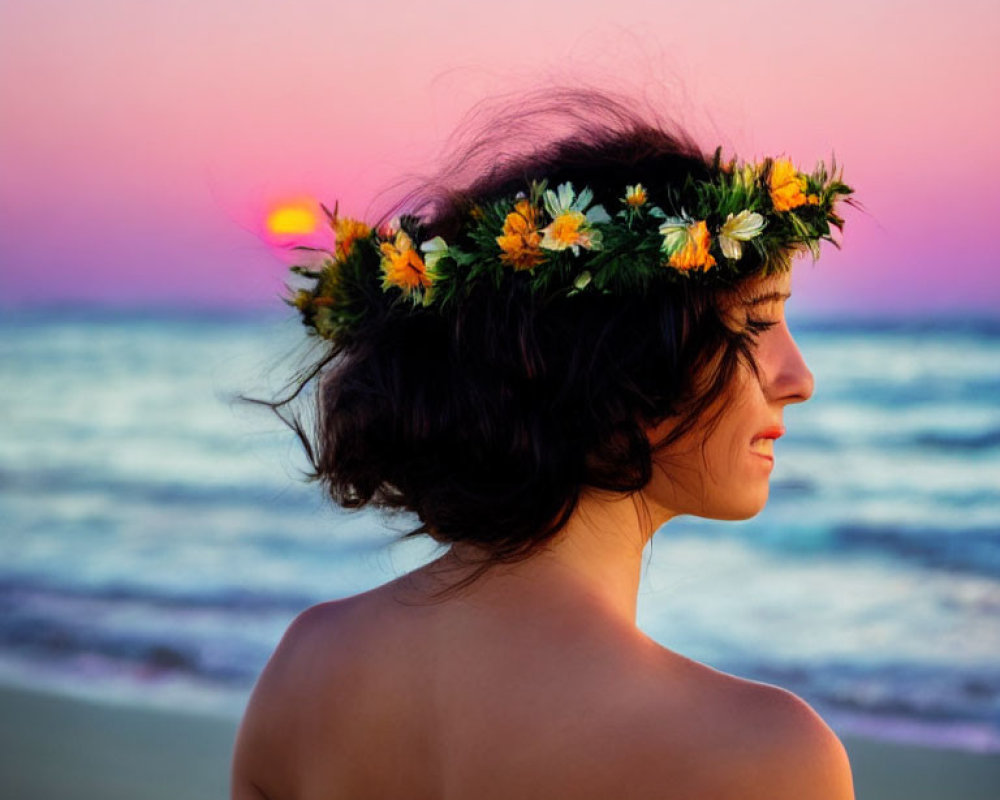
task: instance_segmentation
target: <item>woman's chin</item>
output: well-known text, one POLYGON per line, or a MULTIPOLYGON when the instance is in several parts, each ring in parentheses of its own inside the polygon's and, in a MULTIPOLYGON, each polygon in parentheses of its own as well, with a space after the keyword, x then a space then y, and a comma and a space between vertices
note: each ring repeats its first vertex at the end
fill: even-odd
POLYGON ((713 509, 711 513, 702 515, 712 519, 731 521, 747 520, 759 514, 765 508, 769 494, 769 486, 765 486, 762 492, 747 495, 737 498, 723 506, 713 509))

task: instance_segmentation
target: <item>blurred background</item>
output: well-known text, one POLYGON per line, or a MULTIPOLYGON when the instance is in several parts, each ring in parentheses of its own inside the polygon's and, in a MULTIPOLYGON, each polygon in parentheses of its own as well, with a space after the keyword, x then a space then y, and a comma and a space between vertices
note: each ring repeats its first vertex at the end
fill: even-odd
POLYGON ((239 392, 271 397, 301 361, 303 330, 281 302, 290 242, 326 236, 296 224, 318 201, 370 220, 395 197, 382 191, 403 174, 432 170, 453 127, 483 97, 575 80, 642 95, 711 150, 717 145, 747 160, 785 153, 803 169, 834 156, 867 212, 845 208, 844 250, 824 244, 821 262, 800 261, 788 316, 817 382, 811 402, 788 409, 767 509, 742 524, 674 519, 655 538, 640 595, 640 623, 658 642, 721 669, 783 686, 806 697, 840 733, 975 752, 1000 753, 1000 266, 992 241, 1000 200, 999 5, 975 0, 940 4, 857 0, 819 4, 792 0, 605 3, 517 0, 491 5, 432 0, 422 3, 239 2, 13 0, 0 10, 0 684, 134 707, 180 709, 237 720, 253 682, 289 621, 308 605, 370 588, 433 555, 427 543, 392 543, 413 521, 339 512, 300 478, 305 462, 291 433, 268 413, 232 401, 239 392))

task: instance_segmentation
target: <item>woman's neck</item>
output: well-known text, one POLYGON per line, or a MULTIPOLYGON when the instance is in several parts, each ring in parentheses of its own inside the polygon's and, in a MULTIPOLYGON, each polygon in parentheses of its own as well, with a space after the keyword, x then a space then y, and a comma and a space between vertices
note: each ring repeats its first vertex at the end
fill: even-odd
MULTIPOLYGON (((544 609, 561 616, 565 613, 577 619, 583 611, 635 627, 637 599, 644 550, 654 531, 672 515, 661 509, 652 509, 642 503, 641 495, 624 496, 595 492, 584 493, 567 525, 543 549, 522 561, 494 566, 459 594, 467 600, 517 612, 522 605, 527 613, 536 614, 544 609)), ((481 553, 467 546, 455 545, 447 554, 419 572, 442 586, 453 585, 472 569, 481 553)))

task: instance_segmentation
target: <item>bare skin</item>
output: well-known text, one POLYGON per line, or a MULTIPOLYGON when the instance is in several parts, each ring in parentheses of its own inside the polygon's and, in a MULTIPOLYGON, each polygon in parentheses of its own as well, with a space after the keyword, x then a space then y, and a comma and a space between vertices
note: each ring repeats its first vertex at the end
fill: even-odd
MULTIPOLYGON (((454 548, 439 560, 369 593, 309 608, 291 625, 258 682, 240 728, 233 765, 232 800, 271 800, 528 798, 655 798, 675 800, 850 800, 853 796, 850 768, 842 744, 808 705, 785 690, 729 676, 686 658, 652 641, 636 627, 636 604, 643 552, 654 531, 675 515, 693 513, 725 519, 752 517, 765 503, 770 469, 753 434, 780 421, 784 405, 809 398, 813 380, 784 324, 782 301, 771 301, 769 315, 783 322, 761 337, 758 355, 764 377, 760 384, 746 375, 740 398, 708 441, 683 442, 664 456, 662 473, 634 498, 587 492, 566 528, 546 550, 524 562, 493 569, 463 591, 435 600, 436 592, 466 574, 470 552, 454 548)), ((787 276, 762 282, 759 289, 788 293, 787 276)))

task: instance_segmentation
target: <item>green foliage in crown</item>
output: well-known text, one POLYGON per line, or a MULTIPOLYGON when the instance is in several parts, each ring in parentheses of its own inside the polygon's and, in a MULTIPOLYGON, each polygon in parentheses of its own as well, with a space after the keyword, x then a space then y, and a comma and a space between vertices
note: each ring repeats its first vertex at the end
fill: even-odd
POLYGON ((444 309, 463 300, 472 287, 485 283, 499 290, 506 280, 525 280, 533 293, 545 296, 591 292, 619 295, 645 292, 655 280, 696 280, 731 284, 743 278, 790 269, 795 255, 808 250, 816 261, 822 239, 840 246, 831 233, 834 226, 842 232, 844 221, 837 213, 837 203, 852 194, 833 161, 830 170, 820 161, 812 173, 800 173, 788 159, 766 159, 758 164, 722 163, 720 147, 713 156, 711 181, 688 179, 683 186, 648 187, 638 184, 624 187, 613 214, 595 202, 589 186, 577 192, 570 182, 551 189, 545 181, 533 182, 516 196, 469 206, 459 234, 449 243, 441 237, 425 238, 422 219, 406 215, 377 230, 324 208, 336 239, 333 251, 323 251, 320 266, 293 266, 290 270, 308 285, 290 288, 286 302, 298 308, 309 332, 334 341, 351 335, 372 312, 399 304, 444 309))

